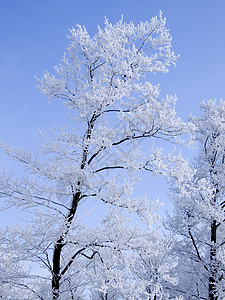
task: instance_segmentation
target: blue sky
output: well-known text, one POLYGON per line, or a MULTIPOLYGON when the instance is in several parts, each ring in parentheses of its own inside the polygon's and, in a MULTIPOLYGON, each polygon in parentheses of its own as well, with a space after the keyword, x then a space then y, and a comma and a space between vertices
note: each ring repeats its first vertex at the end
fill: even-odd
MULTIPOLYGON (((35 149, 40 144, 39 128, 44 132, 53 126, 63 125, 65 120, 65 112, 60 102, 49 103, 39 92, 35 87, 37 83, 34 76, 41 77, 45 70, 53 71, 53 65, 58 65, 68 43, 66 37, 69 28, 73 27, 76 23, 84 24, 91 35, 95 33, 98 25, 103 25, 105 15, 112 23, 119 20, 122 14, 126 22, 132 21, 136 24, 140 21, 148 20, 162 10, 167 20, 167 25, 173 37, 173 50, 180 55, 176 68, 172 67, 169 73, 158 77, 162 92, 178 95, 177 114, 186 120, 190 112, 198 113, 197 106, 203 100, 218 98, 225 98, 225 1, 219 0, 93 0, 0 0, 0 139, 7 143, 13 144, 31 150, 35 149)), ((0 164, 13 168, 13 165, 7 162, 0 152, 0 164)))
POLYGON ((34 75, 41 77, 45 69, 51 71, 53 66, 59 63, 68 43, 66 37, 69 28, 73 27, 76 23, 84 24, 90 33, 94 35, 98 24, 102 25, 106 15, 112 23, 117 21, 123 13, 126 22, 132 21, 136 23, 147 20, 158 13, 161 8, 167 20, 167 26, 170 30, 173 37, 173 48, 176 54, 180 54, 176 69, 172 67, 169 73, 159 77, 162 93, 178 94, 177 110, 179 115, 186 119, 189 113, 196 111, 198 103, 204 99, 225 97, 225 1, 211 0, 191 0, 187 1, 177 0, 107 0, 19 0, 0 0, 0 85, 1 89, 0 98, 0 138, 6 142, 18 144, 22 147, 30 147, 31 143, 35 145, 39 143, 39 128, 45 130, 53 125, 57 125, 63 122, 64 110, 59 103, 49 104, 36 88, 36 82, 34 75))

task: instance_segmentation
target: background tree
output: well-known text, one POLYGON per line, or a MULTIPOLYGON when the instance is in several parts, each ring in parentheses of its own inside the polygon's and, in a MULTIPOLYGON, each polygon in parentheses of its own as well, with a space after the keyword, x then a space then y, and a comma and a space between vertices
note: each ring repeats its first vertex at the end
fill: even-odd
POLYGON ((114 25, 110 24, 106 18, 104 29, 98 28, 98 33, 94 37, 89 36, 85 27, 78 25, 70 31, 70 43, 60 65, 55 67, 56 75, 51 75, 47 71, 39 82, 39 88, 50 100, 54 98, 62 99, 67 110, 71 127, 52 130, 50 138, 44 137, 42 150, 35 156, 23 151, 1 144, 1 148, 10 156, 23 164, 26 170, 25 176, 19 180, 3 173, 0 179, 1 193, 6 206, 20 208, 33 215, 24 222, 22 229, 17 227, 7 231, 2 235, 13 247, 15 255, 22 255, 28 266, 24 287, 28 285, 27 299, 31 299, 30 291, 35 299, 91 299, 95 297, 102 299, 140 299, 168 299, 168 295, 163 289, 162 281, 176 282, 168 276, 170 267, 163 257, 169 250, 167 241, 163 241, 151 224, 159 219, 157 211, 160 206, 158 201, 150 203, 146 196, 136 198, 132 195, 135 184, 139 179, 137 175, 138 171, 146 169, 152 171, 153 160, 158 172, 162 164, 161 153, 157 150, 148 154, 154 138, 175 142, 177 137, 183 133, 185 126, 179 118, 175 118, 175 97, 167 95, 165 99, 159 99, 159 87, 151 84, 146 76, 147 73, 167 72, 170 65, 175 63, 177 58, 171 50, 171 37, 160 12, 159 16, 136 26, 132 23, 126 24, 122 19, 114 25), (90 212, 101 220, 91 227, 85 224, 86 218, 78 209, 85 200, 88 205, 90 212), (141 148, 141 140, 148 140, 149 144, 146 154, 141 148), (149 277, 145 275, 148 266, 149 277), (95 209, 96 204, 99 211, 95 209))
POLYGON ((192 127, 192 139, 199 144, 199 154, 192 166, 181 159, 171 173, 174 179, 172 196, 175 204, 175 214, 170 220, 170 228, 179 236, 176 249, 179 260, 179 264, 177 268, 179 275, 179 284, 176 290, 184 292, 185 299, 209 299, 211 300, 224 299, 225 295, 225 288, 224 275, 225 267, 224 263, 225 227, 224 199, 225 189, 224 181, 225 169, 225 101, 221 100, 218 104, 214 101, 203 102, 200 106, 203 112, 200 117, 191 117, 192 127))

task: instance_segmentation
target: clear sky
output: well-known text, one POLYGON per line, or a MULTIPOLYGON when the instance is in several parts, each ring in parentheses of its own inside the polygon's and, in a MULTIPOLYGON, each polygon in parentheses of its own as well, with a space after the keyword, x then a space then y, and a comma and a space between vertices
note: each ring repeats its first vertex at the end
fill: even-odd
POLYGON ((117 21, 123 13, 126 22, 132 21, 136 23, 147 20, 158 13, 161 8, 167 20, 167 25, 173 37, 173 48, 176 54, 180 54, 176 69, 172 67, 169 73, 163 76, 159 82, 163 93, 177 94, 178 98, 177 109, 179 116, 186 118, 191 111, 196 111, 198 103, 204 99, 215 98, 225 98, 225 1, 221 0, 128 0, 36 0, 0 0, 0 138, 6 142, 18 144, 23 147, 30 147, 30 142, 39 143, 39 127, 43 130, 59 123, 64 114, 61 104, 49 104, 36 88, 36 82, 34 75, 41 77, 45 69, 52 71, 53 66, 59 63, 68 43, 66 37, 69 28, 73 27, 76 23, 84 24, 90 33, 94 35, 98 24, 103 25, 104 15, 112 22, 117 21))
MULTIPOLYGON (((126 22, 132 21, 136 24, 140 21, 148 20, 162 10, 167 20, 167 25, 173 37, 173 50, 180 55, 176 68, 172 67, 169 73, 158 77, 162 93, 177 94, 178 98, 177 109, 177 114, 186 120, 190 112, 197 113, 198 103, 204 99, 225 98, 225 0, 220 0, 0 0, 0 139, 8 143, 32 150, 40 144, 39 128, 45 132, 51 127, 64 124, 64 110, 62 104, 55 102, 50 104, 39 92, 35 87, 37 83, 34 76, 41 77, 45 69, 51 72, 54 65, 58 65, 68 43, 66 37, 69 28, 73 27, 76 23, 84 24, 91 35, 95 33, 98 25, 103 25, 105 15, 112 23, 119 20, 122 14, 126 22)), ((5 159, 0 152, 0 163, 4 165, 5 159)))

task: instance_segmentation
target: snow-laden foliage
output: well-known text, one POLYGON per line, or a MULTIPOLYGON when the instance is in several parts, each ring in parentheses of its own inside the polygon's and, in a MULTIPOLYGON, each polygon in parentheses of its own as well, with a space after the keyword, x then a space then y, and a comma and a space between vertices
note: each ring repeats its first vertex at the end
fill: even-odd
POLYGON ((177 287, 177 292, 185 294, 184 299, 200 299, 221 300, 225 298, 225 283, 224 278, 225 266, 224 262, 225 240, 225 226, 224 222, 225 218, 225 187, 224 183, 225 173, 225 102, 222 100, 218 103, 212 100, 205 103, 204 101, 200 106, 203 112, 200 117, 191 117, 192 127, 192 139, 198 143, 199 147, 199 153, 192 166, 180 157, 171 171, 171 174, 174 179, 172 197, 175 204, 175 215, 169 220, 170 227, 175 233, 179 235, 178 242, 174 249, 179 257, 179 263, 177 267, 177 272, 179 279, 179 283, 177 287))
MULTIPOLYGON (((38 89, 50 99, 58 98, 63 101, 73 123, 70 129, 62 128, 52 130, 50 136, 43 136, 43 147, 39 154, 33 155, 2 143, 1 148, 11 157, 22 163, 26 170, 25 177, 17 179, 4 173, 0 177, 0 192, 3 207, 12 207, 22 209, 28 212, 30 217, 21 225, 7 230, 2 236, 7 242, 12 252, 11 258, 19 257, 26 267, 22 272, 12 274, 14 289, 18 290, 19 285, 23 289, 24 299, 86 299, 171 299, 166 286, 177 283, 176 278, 170 275, 170 270, 176 266, 168 259, 172 246, 171 241, 163 238, 158 232, 159 210, 162 205, 158 201, 151 201, 144 195, 134 196, 135 183, 140 179, 138 174, 145 169, 157 174, 165 167, 160 149, 152 150, 152 141, 159 139, 174 142, 185 131, 185 124, 175 116, 175 107, 176 97, 167 95, 164 100, 159 97, 159 85, 154 86, 148 81, 154 73, 160 72, 167 73, 171 64, 175 64, 177 58, 171 50, 171 38, 161 11, 159 16, 135 26, 132 22, 128 24, 121 20, 113 26, 106 18, 104 28, 98 28, 98 33, 91 38, 85 27, 78 25, 70 31, 69 39, 70 43, 60 65, 56 67, 53 75, 46 71, 42 79, 38 79, 38 89), (91 226, 85 222, 89 215, 97 217, 98 221, 91 226), (84 204, 88 207, 88 213, 81 213, 84 204), (146 153, 142 149, 142 141, 146 141, 145 147, 146 153)), ((16 290, 8 291, 6 299, 16 299, 16 290)), ((7 249, 1 248, 4 258, 7 249)))

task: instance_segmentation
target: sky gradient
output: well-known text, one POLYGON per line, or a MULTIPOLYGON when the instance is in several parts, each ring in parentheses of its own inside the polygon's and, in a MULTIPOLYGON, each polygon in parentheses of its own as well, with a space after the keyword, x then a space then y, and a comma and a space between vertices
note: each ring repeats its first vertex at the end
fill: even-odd
POLYGON ((98 25, 103 25, 105 15, 113 23, 123 15, 126 22, 134 21, 136 23, 147 20, 156 15, 161 8, 167 20, 167 25, 173 37, 173 50, 180 55, 176 68, 171 67, 169 74, 159 76, 159 82, 163 93, 177 94, 178 98, 177 109, 178 115, 186 119, 189 113, 197 110, 198 103, 204 99, 223 98, 225 93, 225 1, 193 0, 189 1, 173 0, 142 0, 138 1, 128 0, 113 1, 57 0, 0 0, 0 84, 1 88, 0 101, 0 138, 6 142, 18 144, 29 148, 31 140, 38 142, 39 135, 38 128, 44 130, 52 125, 58 125, 64 112, 60 103, 49 104, 35 87, 37 83, 34 76, 41 77, 45 69, 50 71, 59 63, 68 43, 66 36, 69 28, 73 27, 76 23, 84 24, 91 35, 95 33, 98 25))
MULTIPOLYGON (((181 54, 176 67, 171 67, 169 74, 158 75, 156 82, 160 84, 162 95, 169 94, 176 94, 178 98, 177 107, 177 115, 186 120, 191 112, 198 114, 198 103, 203 100, 225 98, 225 1, 221 0, 163 0, 94 0, 0 0, 0 140, 8 144, 13 144, 32 151, 38 147, 40 143, 39 129, 45 133, 50 127, 65 125, 65 111, 61 102, 48 103, 46 99, 36 88, 37 83, 34 76, 41 77, 45 70, 53 72, 53 66, 58 64, 68 44, 67 38, 68 30, 78 23, 84 25, 92 36, 97 30, 97 25, 103 25, 105 15, 112 24, 119 20, 122 14, 126 22, 132 21, 136 24, 141 21, 145 21, 158 14, 160 8, 167 19, 167 25, 173 38, 173 51, 177 54, 181 54)), ((14 164, 10 162, 0 153, 0 166, 14 170, 14 164)))

